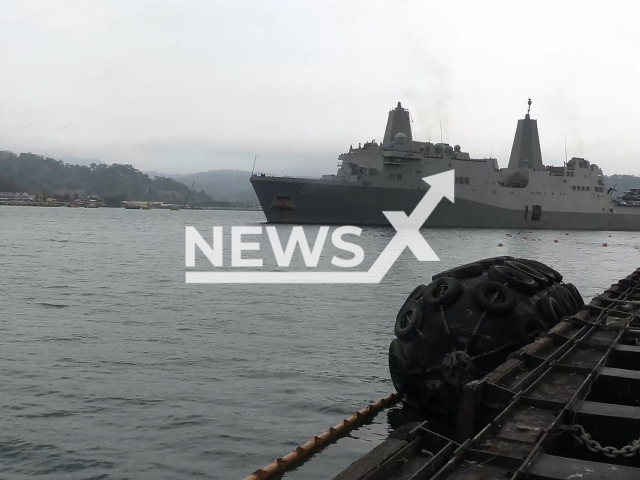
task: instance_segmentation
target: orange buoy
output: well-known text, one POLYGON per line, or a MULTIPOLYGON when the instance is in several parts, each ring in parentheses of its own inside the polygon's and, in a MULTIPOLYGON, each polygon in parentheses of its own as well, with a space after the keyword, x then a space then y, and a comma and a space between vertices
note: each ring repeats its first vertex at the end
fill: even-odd
POLYGON ((609 245, 607 243, 603 243, 603 247, 607 247, 609 245))
POLYGON ((554 243, 558 243, 558 240, 556 239, 555 238, 554 243))
POLYGON ((527 238, 528 237, 524 237, 522 238, 526 240, 527 238))
POLYGON ((504 244, 500 243, 499 242, 498 247, 503 247, 503 245, 504 244))

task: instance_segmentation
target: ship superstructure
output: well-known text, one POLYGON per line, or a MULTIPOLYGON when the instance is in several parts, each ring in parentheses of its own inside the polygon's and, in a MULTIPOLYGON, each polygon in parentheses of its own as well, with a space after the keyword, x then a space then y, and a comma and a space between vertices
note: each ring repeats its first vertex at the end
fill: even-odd
POLYGON ((317 179, 253 175, 251 180, 268 221, 276 223, 383 225, 389 224, 382 211, 400 210, 410 213, 429 187, 421 178, 455 169, 455 203, 444 199, 424 225, 436 227, 587 229, 614 230, 640 230, 640 208, 628 208, 633 204, 612 200, 606 192, 602 169, 582 158, 571 158, 562 166, 544 166, 542 158, 536 119, 530 119, 530 103, 525 118, 518 121, 508 167, 500 169, 496 158, 473 158, 458 145, 417 141, 413 138, 409 113, 400 103, 390 111, 382 143, 367 142, 340 155, 337 173, 317 179))

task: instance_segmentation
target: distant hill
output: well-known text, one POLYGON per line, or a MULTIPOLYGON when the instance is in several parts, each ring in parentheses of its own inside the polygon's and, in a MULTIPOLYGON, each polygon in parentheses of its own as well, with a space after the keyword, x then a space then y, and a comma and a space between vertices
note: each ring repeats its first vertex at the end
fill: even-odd
POLYGON ((258 204, 258 199, 251 185, 250 180, 251 172, 236 170, 212 170, 212 171, 181 175, 170 175, 175 179, 189 186, 195 181, 194 189, 202 190, 216 200, 223 200, 231 202, 237 202, 254 204, 258 204))
POLYGON ((17 192, 21 193, 25 192, 25 188, 12 180, 8 178, 3 175, 0 175, 0 192, 17 192))
MULTIPOLYGON (((31 153, 14 154, 3 150, 0 154, 0 170, 9 190, 26 191, 30 193, 45 191, 51 195, 77 194, 81 196, 92 195, 99 195, 111 204, 118 205, 124 200, 133 200, 146 201, 149 197, 149 189, 151 189, 151 200, 177 204, 183 204, 190 188, 184 184, 169 177, 159 176, 152 178, 130 165, 116 164, 92 164, 88 166, 74 165, 58 160, 31 153)), ((202 190, 190 194, 188 203, 197 206, 230 206, 229 202, 215 201, 202 190)))

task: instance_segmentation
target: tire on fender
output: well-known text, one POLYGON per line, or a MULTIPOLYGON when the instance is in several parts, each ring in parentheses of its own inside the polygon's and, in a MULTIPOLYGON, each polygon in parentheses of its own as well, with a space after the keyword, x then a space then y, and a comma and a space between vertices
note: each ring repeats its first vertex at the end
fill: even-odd
POLYGON ((415 300, 408 299, 398 313, 395 324, 394 331, 397 338, 401 340, 408 340, 414 336, 418 327, 419 329, 422 318, 422 305, 415 300))
POLYGON ((557 301, 553 297, 549 296, 544 296, 537 301, 536 305, 542 316, 542 317, 550 327, 558 323, 565 313, 564 310, 557 301))
POLYGON ((422 300, 426 305, 433 306, 446 306, 450 304, 458 298, 461 292, 461 287, 460 283, 457 279, 450 277, 441 277, 428 285, 422 293, 422 300))
POLYGON ((495 265, 489 268, 488 277, 492 280, 505 284, 506 283, 515 290, 528 295, 534 295, 538 288, 538 283, 529 275, 521 271, 511 267, 503 265, 495 265))
POLYGON ((585 303, 581 295, 575 285, 571 283, 566 283, 568 284, 564 284, 564 288, 570 293, 575 300, 580 310, 585 304, 585 303))
POLYGON ((497 314, 505 314, 514 309, 516 303, 515 296, 511 290, 501 283, 489 280, 479 283, 476 287, 473 296, 474 301, 480 310, 485 310, 497 314), (493 302, 491 300, 496 294, 498 295, 493 302))

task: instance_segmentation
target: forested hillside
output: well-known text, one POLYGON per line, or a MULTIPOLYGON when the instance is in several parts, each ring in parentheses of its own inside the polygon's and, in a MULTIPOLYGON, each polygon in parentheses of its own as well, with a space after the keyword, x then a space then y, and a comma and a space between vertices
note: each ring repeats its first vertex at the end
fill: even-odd
POLYGON ((233 202, 237 202, 257 204, 258 200, 250 181, 251 172, 235 170, 213 170, 210 171, 184 175, 172 175, 173 178, 190 186, 195 181, 195 188, 202 190, 216 200, 225 200, 233 202))
MULTIPOLYGON (((124 200, 148 200, 151 187, 151 200, 169 203, 183 204, 190 187, 171 178, 160 176, 152 178, 130 165, 116 164, 92 164, 88 166, 76 165, 30 153, 17 154, 5 151, 0 153, 0 171, 3 177, 0 181, 9 182, 6 189, 1 190, 36 192, 45 191, 50 195, 79 194, 80 196, 99 195, 112 204, 118 204, 124 200)), ((191 192, 188 203, 197 206, 229 205, 228 202, 216 202, 203 191, 191 192)))
POLYGON ((0 192, 24 192, 25 188, 18 184, 12 180, 0 174, 0 192))

